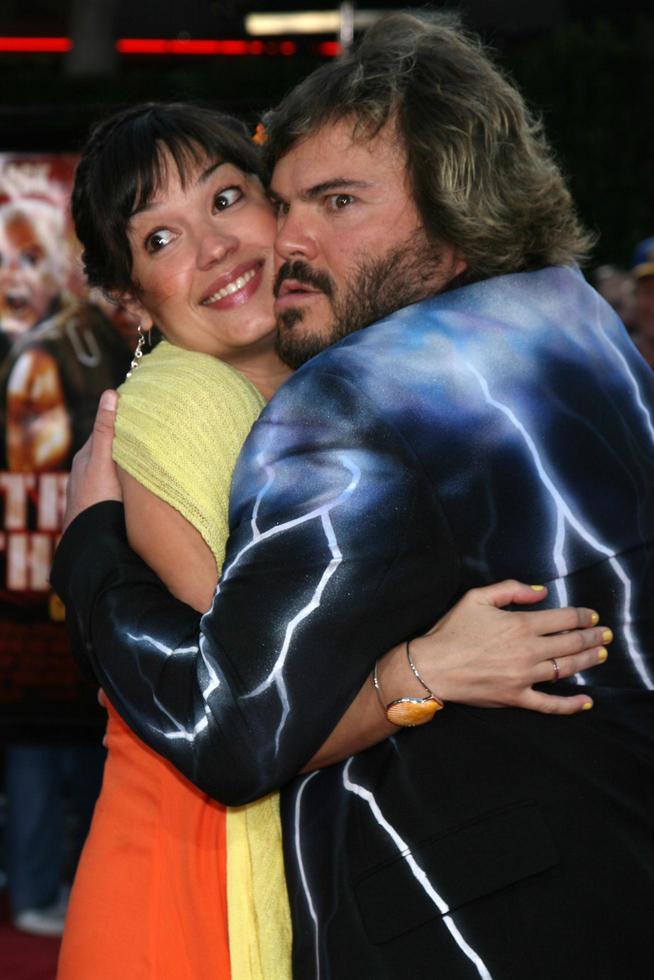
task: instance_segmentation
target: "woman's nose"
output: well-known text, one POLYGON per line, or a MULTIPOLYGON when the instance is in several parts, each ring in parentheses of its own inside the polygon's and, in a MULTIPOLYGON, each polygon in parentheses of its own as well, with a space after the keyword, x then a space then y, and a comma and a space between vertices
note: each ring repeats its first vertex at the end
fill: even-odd
POLYGON ((223 261, 227 257, 238 249, 239 241, 235 235, 212 229, 208 229, 199 240, 198 247, 198 267, 202 269, 208 268, 223 261))

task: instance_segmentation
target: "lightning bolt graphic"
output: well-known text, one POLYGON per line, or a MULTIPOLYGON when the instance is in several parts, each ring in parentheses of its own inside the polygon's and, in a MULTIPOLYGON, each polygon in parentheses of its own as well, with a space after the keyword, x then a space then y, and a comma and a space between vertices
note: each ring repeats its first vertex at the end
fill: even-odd
MULTIPOLYGON (((258 687, 248 694, 248 698, 255 697, 272 687, 276 687, 282 710, 275 736, 275 751, 279 752, 280 739, 290 710, 289 698, 283 671, 297 626, 320 606, 324 590, 343 559, 331 518, 331 512, 350 497, 360 482, 361 470, 345 453, 337 456, 342 466, 351 475, 348 484, 340 493, 325 503, 296 518, 273 526, 262 532, 258 524, 260 508, 275 479, 274 467, 265 465, 266 480, 255 501, 250 522, 253 537, 237 554, 223 573, 221 582, 226 581, 246 555, 259 544, 307 523, 316 521, 320 524, 328 547, 330 557, 309 600, 287 623, 281 650, 268 676, 258 687)), ((185 730, 172 718, 177 730, 171 732, 158 731, 162 736, 171 740, 183 739, 192 742, 198 733, 206 729, 210 712, 207 699, 220 685, 220 681, 205 653, 203 638, 198 649, 193 647, 193 652, 199 653, 209 676, 208 682, 201 692, 204 702, 204 716, 191 731, 185 730)), ((175 651, 147 637, 140 638, 153 644, 168 657, 175 651)), ((155 702, 169 718, 169 713, 162 706, 153 691, 155 702)))
POLYGON ((449 914, 449 906, 433 887, 426 873, 411 854, 409 845, 383 815, 371 791, 354 782, 350 778, 349 772, 353 759, 349 759, 343 770, 343 784, 345 789, 365 801, 378 825, 385 831, 397 848, 400 856, 405 862, 414 877, 427 896, 442 915, 442 919, 457 945, 473 964, 482 980, 492 980, 492 976, 481 958, 466 941, 449 914))
POLYGON ((301 821, 300 816, 301 812, 302 798, 309 782, 318 775, 319 770, 312 773, 302 781, 296 798, 294 810, 294 846, 303 890, 306 898, 306 902, 314 927, 315 980, 320 980, 319 931, 318 919, 308 882, 302 854, 301 841, 301 821))
MULTIPOLYGON (((636 671, 647 689, 654 690, 654 682, 649 673, 632 628, 631 600, 632 596, 631 582, 614 553, 609 547, 598 540, 576 517, 549 474, 532 437, 512 409, 492 396, 487 381, 473 364, 467 362, 467 366, 480 385, 486 402, 503 414, 520 434, 531 456, 537 473, 555 508, 556 527, 553 551, 553 560, 561 578, 567 576, 568 568, 564 553, 566 541, 566 525, 570 526, 592 548, 606 558, 623 588, 624 600, 623 604, 624 632, 628 654, 636 671)), ((567 592, 563 582, 556 582, 561 605, 567 604, 567 592)))

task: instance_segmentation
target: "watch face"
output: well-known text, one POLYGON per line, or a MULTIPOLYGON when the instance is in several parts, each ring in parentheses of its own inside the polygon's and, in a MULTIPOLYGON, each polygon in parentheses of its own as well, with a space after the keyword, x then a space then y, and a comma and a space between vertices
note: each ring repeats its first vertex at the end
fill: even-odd
POLYGON ((392 724, 402 727, 413 727, 424 724, 432 720, 436 712, 444 707, 443 703, 431 696, 423 698, 413 698, 407 697, 394 700, 387 706, 386 713, 388 719, 392 724))

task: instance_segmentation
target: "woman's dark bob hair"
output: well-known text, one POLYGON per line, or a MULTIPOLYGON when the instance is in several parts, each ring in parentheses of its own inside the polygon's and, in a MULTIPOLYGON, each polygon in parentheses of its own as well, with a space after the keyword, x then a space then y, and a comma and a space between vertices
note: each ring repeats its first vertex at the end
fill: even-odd
POLYGON ((111 297, 139 290, 132 277, 132 257, 127 231, 131 215, 150 200, 164 177, 164 161, 167 154, 174 160, 183 187, 194 168, 206 161, 231 163, 242 170, 262 178, 263 170, 259 151, 248 137, 246 129, 239 121, 210 108, 184 103, 148 103, 132 107, 101 122, 93 129, 77 168, 72 195, 72 212, 77 235, 83 247, 82 260, 89 285, 100 288, 111 297))

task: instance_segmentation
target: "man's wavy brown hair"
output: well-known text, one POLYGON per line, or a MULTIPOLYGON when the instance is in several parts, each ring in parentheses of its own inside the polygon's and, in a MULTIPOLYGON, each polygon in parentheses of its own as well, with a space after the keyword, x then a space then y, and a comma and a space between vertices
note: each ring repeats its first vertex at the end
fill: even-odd
POLYGON ((516 87, 494 65, 478 40, 464 32, 449 19, 427 23, 400 13, 383 20, 365 34, 357 50, 340 61, 323 66, 292 91, 266 119, 268 138, 264 147, 269 169, 298 141, 328 124, 352 118, 354 139, 373 137, 388 123, 394 126, 406 153, 408 172, 424 227, 431 241, 453 245, 468 262, 466 281, 584 260, 592 245, 592 238, 580 225, 563 178, 544 135, 540 121, 530 113, 516 87))

